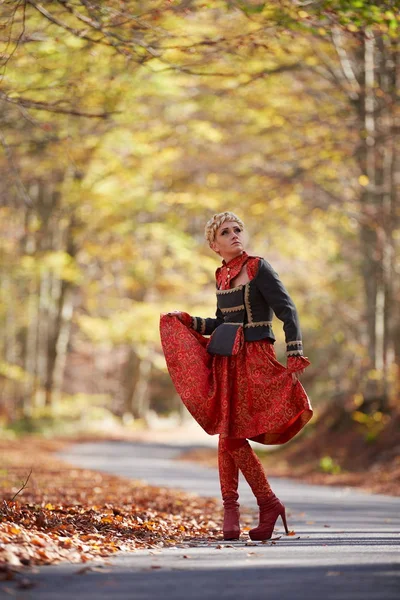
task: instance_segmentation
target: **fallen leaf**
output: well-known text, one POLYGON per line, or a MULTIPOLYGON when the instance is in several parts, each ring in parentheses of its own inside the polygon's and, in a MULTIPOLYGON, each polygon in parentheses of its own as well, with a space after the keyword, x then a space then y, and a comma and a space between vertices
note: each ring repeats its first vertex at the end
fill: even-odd
POLYGON ((13 525, 15 526, 11 526, 10 531, 10 533, 18 534, 22 532, 21 531, 20 527, 13 525))
MULTIPOLYGON (((86 563, 96 558, 109 556, 118 551, 131 552, 143 549, 155 549, 154 554, 161 552, 160 548, 198 546, 215 547, 221 536, 221 520, 215 520, 220 513, 219 499, 202 498, 177 490, 171 490, 85 469, 71 468, 51 454, 51 450, 59 450, 64 443, 40 439, 21 438, 15 441, 0 440, 0 454, 5 457, 14 481, 0 482, 0 509, 7 519, 0 521, 0 564, 5 564, 18 572, 23 565, 35 566, 68 560, 73 563, 86 563), (33 485, 26 488, 17 500, 2 502, 2 497, 9 497, 10 489, 16 488, 25 475, 27 456, 35 456, 35 463, 41 467, 32 472, 33 485)), ((15 576, 11 572, 6 572, 0 567, 0 580, 5 582, 15 576)), ((89 568, 83 567, 82 573, 89 573, 89 568)), ((226 546, 219 544, 219 549, 226 546)))
POLYGON ((107 516, 103 517, 102 516, 101 522, 106 523, 113 523, 113 519, 111 517, 107 516))

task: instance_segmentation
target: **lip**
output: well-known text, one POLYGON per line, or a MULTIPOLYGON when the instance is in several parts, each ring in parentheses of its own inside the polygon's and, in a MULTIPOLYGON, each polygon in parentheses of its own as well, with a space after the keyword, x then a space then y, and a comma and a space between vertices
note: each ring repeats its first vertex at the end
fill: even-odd
POLYGON ((240 241, 236 241, 231 244, 233 245, 238 244, 242 244, 241 243, 240 241))

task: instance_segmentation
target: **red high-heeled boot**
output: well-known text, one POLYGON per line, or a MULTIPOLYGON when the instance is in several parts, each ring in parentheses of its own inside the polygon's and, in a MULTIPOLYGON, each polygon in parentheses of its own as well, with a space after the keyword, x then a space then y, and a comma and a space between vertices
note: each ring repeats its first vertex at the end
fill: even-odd
POLYGON ((240 516, 239 507, 239 503, 233 500, 224 501, 224 509, 223 532, 223 540, 238 540, 240 536, 240 521, 239 523, 240 516))
POLYGON ((249 531, 249 535, 252 540, 265 540, 271 537, 278 516, 281 516, 285 527, 286 535, 288 531, 284 506, 272 491, 267 479, 261 462, 247 440, 237 441, 231 448, 230 453, 236 464, 242 472, 245 478, 256 498, 260 513, 259 525, 255 528, 249 531))
POLYGON ((273 493, 266 499, 258 502, 259 508, 259 525, 248 532, 250 537, 254 541, 266 540, 271 538, 277 518, 281 516, 287 536, 289 532, 288 530, 286 518, 285 507, 281 501, 273 493))
POLYGON ((239 521, 240 517, 238 498, 239 498, 238 489, 238 484, 239 470, 233 458, 226 449, 223 439, 220 436, 218 448, 218 459, 220 486, 224 509, 223 534, 224 540, 235 540, 239 539, 240 533, 240 525, 239 521))

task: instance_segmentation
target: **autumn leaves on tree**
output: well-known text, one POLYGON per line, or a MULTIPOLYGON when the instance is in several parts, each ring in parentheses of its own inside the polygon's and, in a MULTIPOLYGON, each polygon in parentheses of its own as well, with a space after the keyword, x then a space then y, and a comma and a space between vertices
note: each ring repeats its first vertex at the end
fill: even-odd
POLYGON ((309 355, 315 367, 307 385, 315 401, 338 397, 366 410, 388 412, 397 402, 399 387, 400 337, 398 257, 399 243, 398 17, 393 2, 308 2, 284 1, 178 2, 38 2, 3 2, 1 103, 1 260, 0 317, 4 334, 0 362, 3 418, 5 422, 56 412, 62 401, 95 396, 115 414, 146 418, 149 408, 167 411, 177 403, 168 384, 158 338, 157 316, 183 298, 182 309, 213 314, 215 306, 204 303, 203 286, 211 286, 216 263, 203 244, 202 230, 207 214, 235 207, 246 219, 255 252, 269 256, 280 272, 290 264, 286 279, 304 316, 302 325, 309 355))

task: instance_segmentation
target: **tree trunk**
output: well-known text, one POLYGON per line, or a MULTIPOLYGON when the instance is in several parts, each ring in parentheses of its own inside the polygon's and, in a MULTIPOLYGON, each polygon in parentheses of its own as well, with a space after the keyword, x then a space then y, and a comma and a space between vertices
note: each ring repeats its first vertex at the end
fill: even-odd
POLYGON ((134 415, 134 398, 135 390, 139 374, 139 368, 140 360, 135 351, 134 347, 130 346, 128 353, 128 357, 123 369, 123 375, 121 379, 123 399, 123 412, 126 414, 130 414, 134 415))
POLYGON ((390 382, 391 365, 395 359, 395 346, 393 318, 393 311, 398 312, 398 302, 393 295, 395 246, 395 232, 398 221, 397 211, 398 197, 396 190, 396 160, 394 107, 396 103, 396 61, 398 65, 398 52, 393 43, 366 30, 364 41, 364 51, 362 67, 363 79, 362 90, 357 105, 361 128, 364 133, 359 159, 360 170, 369 180, 361 199, 361 212, 363 216, 360 233, 361 246, 363 258, 363 271, 366 312, 366 341, 368 348, 369 363, 364 388, 365 410, 388 410, 391 393, 390 382))
POLYGON ((150 381, 152 366, 152 362, 146 358, 139 361, 138 376, 133 397, 133 402, 132 411, 135 417, 143 419, 147 425, 147 419, 149 411, 150 397, 150 381))
POLYGON ((58 339, 56 343, 56 357, 54 367, 53 379, 54 385, 54 399, 56 403, 60 400, 63 381, 67 357, 68 346, 70 338, 73 314, 74 310, 74 290, 70 286, 66 291, 61 313, 61 322, 58 339))

